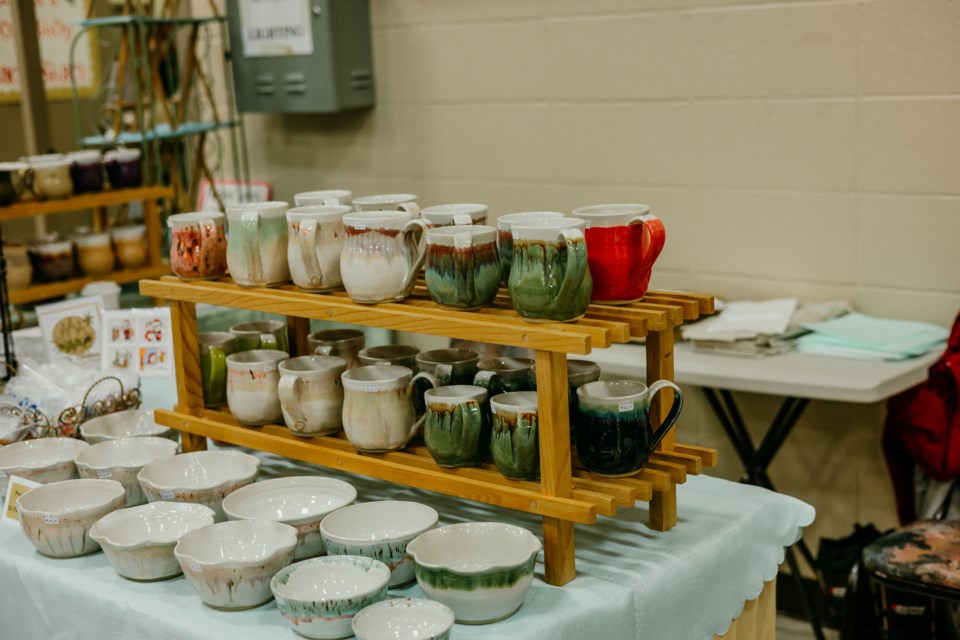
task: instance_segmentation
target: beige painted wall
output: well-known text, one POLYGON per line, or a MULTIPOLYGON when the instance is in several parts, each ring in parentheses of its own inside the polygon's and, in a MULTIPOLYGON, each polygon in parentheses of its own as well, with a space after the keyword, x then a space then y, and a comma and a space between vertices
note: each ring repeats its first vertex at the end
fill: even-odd
MULTIPOLYGON (((948 324, 960 307, 960 7, 958 0, 771 1, 745 0, 372 0, 378 103, 372 111, 333 116, 252 115, 246 121, 253 177, 273 179, 277 198, 288 199, 299 190, 344 187, 360 194, 394 191, 417 192, 422 205, 466 201, 488 202, 494 214, 533 209, 568 210, 587 203, 647 202, 665 222, 669 238, 654 278, 656 287, 699 289, 735 299, 790 295, 813 301, 845 297, 865 312, 948 324)), ((892 499, 880 453, 881 407, 815 402, 777 459, 771 474, 782 490, 815 504, 819 514, 807 537, 844 535, 856 520, 893 525, 892 499)), ((718 446, 723 454, 719 475, 736 479, 740 467, 700 395, 693 390, 681 424, 681 438, 718 446)), ((757 425, 770 419, 777 405, 770 397, 741 396, 747 418, 757 425)))

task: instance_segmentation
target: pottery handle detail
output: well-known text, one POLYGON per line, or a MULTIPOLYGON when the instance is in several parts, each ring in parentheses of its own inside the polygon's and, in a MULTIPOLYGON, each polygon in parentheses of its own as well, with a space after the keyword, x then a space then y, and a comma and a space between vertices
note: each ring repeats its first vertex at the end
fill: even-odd
POLYGON ((318 222, 314 219, 305 219, 300 221, 297 236, 298 245, 306 274, 309 280, 310 285, 314 287, 323 287, 323 277, 317 253, 318 249, 317 242, 318 222))
POLYGON ((575 294, 582 284, 587 272, 587 253, 586 244, 583 232, 575 227, 559 231, 559 236, 566 244, 567 248, 566 257, 567 262, 565 274, 556 298, 556 304, 560 306, 566 304, 575 294))
POLYGON ((654 451, 663 438, 669 431, 679 417, 683 404, 683 395, 681 389, 674 383, 668 380, 658 380, 649 386, 648 391, 648 398, 651 402, 654 395, 665 388, 670 388, 674 390, 674 398, 673 403, 667 415, 658 429, 653 435, 650 451, 654 451))
POLYGON ((635 217, 629 224, 643 224, 643 232, 641 246, 641 259, 634 270, 638 277, 644 274, 648 274, 663 248, 665 243, 665 229, 661 220, 652 213, 635 217))
POLYGON ((293 424, 290 429, 301 433, 306 427, 307 423, 307 419, 300 406, 299 399, 301 387, 304 383, 303 379, 298 376, 292 375, 285 375, 280 378, 278 388, 278 392, 281 405, 287 412, 292 419, 293 424))
POLYGON ((219 262, 215 252, 217 251, 217 241, 218 231, 216 222, 213 219, 199 220, 196 224, 199 244, 198 248, 197 273, 201 275, 208 272, 211 267, 219 262))
MULTIPOLYGON (((420 372, 412 377, 406 388, 406 393, 408 398, 412 403, 412 395, 416 388, 418 380, 427 380, 432 388, 440 386, 437 378, 434 374, 427 372, 420 372)), ((420 429, 424 422, 426 417, 426 411, 413 424, 407 434, 407 441, 413 438, 420 429)))
POLYGON ((402 291, 408 294, 413 288, 419 275, 425 261, 426 255, 426 232, 429 228, 428 223, 421 219, 417 218, 409 221, 403 226, 402 231, 405 243, 407 243, 411 251, 413 258, 411 267, 403 282, 402 291), (414 242, 414 236, 417 232, 419 228, 419 236, 414 242))
POLYGON ((250 281, 256 283, 260 283, 263 278, 263 270, 259 247, 260 245, 259 239, 260 217, 257 212, 242 212, 240 223, 244 233, 242 234, 244 247, 244 253, 250 268, 248 276, 250 281))

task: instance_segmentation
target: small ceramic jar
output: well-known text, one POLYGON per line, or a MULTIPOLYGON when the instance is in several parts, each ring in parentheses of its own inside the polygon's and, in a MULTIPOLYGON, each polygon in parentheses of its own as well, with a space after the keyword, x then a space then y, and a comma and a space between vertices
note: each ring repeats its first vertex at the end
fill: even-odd
POLYGON ((48 280, 55 281, 70 278, 74 273, 73 243, 68 240, 58 240, 54 239, 42 242, 34 247, 37 258, 37 267, 43 277, 48 280))
POLYGON ((114 268, 115 258, 108 233, 95 233, 76 237, 75 241, 77 248, 79 265, 85 274, 91 276, 97 276, 112 272, 114 268))
POLYGON ((67 157, 70 161, 70 171, 75 193, 91 193, 103 191, 103 175, 102 158, 100 152, 96 150, 70 152, 67 157))
POLYGON ((137 187, 142 184, 140 149, 118 149, 105 153, 104 158, 104 164, 111 187, 115 189, 137 187))
POLYGON ((7 284, 10 291, 23 289, 30 285, 32 278, 33 269, 27 253, 27 245, 20 243, 4 244, 4 254, 7 264, 7 284))
POLYGON ((31 161, 28 177, 32 189, 37 198, 43 200, 68 198, 73 192, 73 184, 70 172, 71 161, 62 156, 55 158, 31 161))
POLYGON ((132 225, 134 226, 119 227, 112 229, 110 233, 112 238, 115 252, 121 266, 128 269, 140 267, 147 262, 147 248, 145 240, 146 230, 145 225, 132 225))

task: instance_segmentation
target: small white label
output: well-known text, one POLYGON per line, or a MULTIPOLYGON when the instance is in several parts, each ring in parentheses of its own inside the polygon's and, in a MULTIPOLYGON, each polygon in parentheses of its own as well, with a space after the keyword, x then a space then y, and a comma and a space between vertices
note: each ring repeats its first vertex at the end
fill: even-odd
POLYGON ((96 474, 99 479, 107 479, 112 477, 112 470, 108 469, 101 469, 96 471, 96 474))
POLYGON ((364 222, 354 222, 352 226, 357 230, 366 230, 366 226, 364 222))
POLYGON ((174 498, 175 494, 173 490, 168 489, 164 489, 160 491, 160 495, 161 499, 166 500, 170 500, 174 498))
POLYGON ((59 516, 56 514, 44 514, 43 519, 45 524, 55 525, 59 523, 59 516))
POLYGON ((379 391, 379 385, 375 383, 365 384, 364 390, 367 392, 375 392, 379 391))
POLYGON ((633 400, 624 400, 619 402, 619 412, 623 412, 632 411, 635 405, 633 400))
POLYGON ((202 567, 197 563, 195 562, 190 562, 189 566, 191 570, 197 573, 202 573, 203 571, 202 567))
POLYGON ((264 367, 264 372, 271 372, 276 370, 277 368, 277 364, 275 363, 266 363, 264 367))
POLYGON ((193 507, 191 503, 176 503, 176 507, 178 510, 185 511, 190 511, 194 508, 193 507))

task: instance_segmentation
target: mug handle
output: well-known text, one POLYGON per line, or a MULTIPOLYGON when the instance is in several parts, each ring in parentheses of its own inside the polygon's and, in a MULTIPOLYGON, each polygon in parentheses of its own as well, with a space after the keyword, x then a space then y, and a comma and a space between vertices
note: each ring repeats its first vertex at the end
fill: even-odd
POLYGON ((314 355, 328 356, 332 355, 333 350, 333 346, 329 345, 318 345, 314 350, 314 355))
MULTIPOLYGON (((436 376, 428 372, 418 372, 407 385, 406 390, 407 398, 411 397, 419 380, 427 380, 430 384, 431 388, 436 388, 439 384, 436 376)), ((407 441, 413 438, 420 429, 424 422, 426 417, 426 411, 413 423, 407 435, 407 441)))
POLYGON ((297 238, 302 260, 311 286, 318 287, 323 287, 323 275, 321 270, 317 253, 317 239, 318 225, 316 220, 310 219, 305 219, 300 222, 297 238))
POLYGON ((292 431, 301 432, 306 428, 307 419, 300 407, 299 402, 300 390, 304 382, 301 377, 293 375, 285 375, 280 378, 278 389, 279 399, 282 406, 287 412, 293 420, 294 425, 290 427, 292 431))
POLYGON ((199 252, 197 270, 198 274, 203 273, 203 265, 212 265, 218 262, 212 254, 215 250, 216 246, 216 242, 209 242, 205 233, 205 229, 213 228, 215 237, 216 224, 213 219, 204 219, 196 222, 197 236, 199 239, 199 252))
POLYGON ((649 272, 664 247, 665 241, 665 229, 661 220, 653 214, 646 214, 633 219, 627 224, 643 224, 643 233, 641 241, 641 259, 636 268, 636 277, 649 272))
POLYGON ((211 359, 209 387, 212 391, 216 389, 225 388, 227 372, 226 365, 227 352, 219 346, 210 346, 209 351, 211 359))
POLYGON ((556 298, 559 301, 567 301, 581 285, 586 274, 587 268, 587 250, 583 232, 579 229, 573 228, 560 230, 559 237, 567 244, 567 262, 565 276, 556 298))
POLYGON ((262 333, 259 338, 259 349, 278 349, 278 343, 277 339, 273 334, 267 333, 262 333))
POLYGON ((402 290, 407 294, 412 290, 423 266, 426 255, 426 232, 429 228, 428 223, 422 219, 416 218, 409 221, 403 226, 402 231, 404 235, 404 240, 409 246, 414 257, 411 268, 403 282, 402 290), (420 228, 420 233, 419 237, 415 243, 413 241, 414 227, 420 228))
POLYGON ((321 202, 322 206, 339 206, 345 204, 338 198, 324 198, 321 202))
POLYGON ((439 363, 434 367, 433 375, 439 380, 445 379, 447 382, 440 384, 452 384, 453 380, 453 365, 446 363, 439 363))
POLYGON ((668 380, 658 380, 649 386, 648 391, 648 399, 651 401, 654 395, 665 388, 672 388, 675 393, 673 403, 666 417, 660 427, 653 435, 650 451, 654 451, 664 437, 672 427, 678 418, 683 405, 683 395, 681 389, 674 383, 668 380))
POLYGON ((482 387, 486 389, 488 398, 491 398, 496 395, 507 392, 507 390, 501 378, 497 372, 482 370, 477 372, 473 381, 473 385, 482 387))
POLYGON ((473 218, 468 214, 461 213, 453 215, 453 222, 454 226, 473 225, 473 218))
POLYGON ((402 203, 397 206, 398 210, 404 211, 412 214, 416 218, 420 217, 421 209, 417 203, 413 202, 409 203, 402 203))
POLYGON ((251 267, 250 279, 255 282, 262 282, 263 274, 262 263, 259 250, 259 238, 260 216, 255 212, 243 212, 241 216, 241 227, 245 232, 243 236, 244 252, 251 267))

